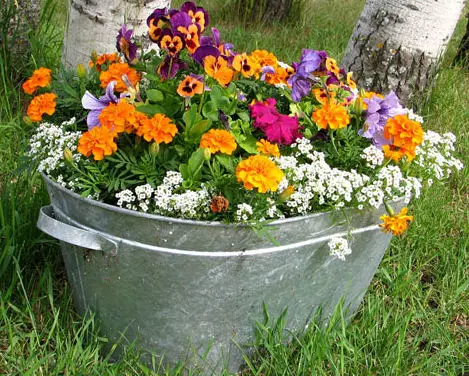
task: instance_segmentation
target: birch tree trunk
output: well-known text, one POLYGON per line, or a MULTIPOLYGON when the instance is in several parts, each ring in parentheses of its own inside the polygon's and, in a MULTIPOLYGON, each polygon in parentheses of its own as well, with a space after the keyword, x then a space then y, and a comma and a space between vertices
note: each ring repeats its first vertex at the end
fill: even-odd
POLYGON ((425 90, 430 88, 440 60, 454 31, 464 6, 464 0, 367 0, 363 10, 350 39, 341 65, 348 71, 352 71, 361 86, 368 90, 386 92, 394 90, 404 103, 421 96, 425 90))
POLYGON ((108 0, 69 0, 69 10, 64 40, 63 59, 64 66, 68 68, 73 67, 80 63, 86 65, 90 59, 90 54, 94 49, 98 54, 116 52, 116 37, 121 26, 125 23, 135 30, 134 37, 141 38, 147 35, 146 18, 157 8, 170 7, 170 0, 122 0, 118 1, 108 0))

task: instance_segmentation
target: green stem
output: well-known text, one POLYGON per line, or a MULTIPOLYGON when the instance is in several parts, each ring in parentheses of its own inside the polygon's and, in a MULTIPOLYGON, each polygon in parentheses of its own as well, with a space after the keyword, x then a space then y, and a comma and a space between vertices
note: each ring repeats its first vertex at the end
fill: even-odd
POLYGON ((331 142, 335 151, 338 156, 339 154, 337 147, 335 143, 334 132, 335 131, 331 130, 330 133, 331 142))

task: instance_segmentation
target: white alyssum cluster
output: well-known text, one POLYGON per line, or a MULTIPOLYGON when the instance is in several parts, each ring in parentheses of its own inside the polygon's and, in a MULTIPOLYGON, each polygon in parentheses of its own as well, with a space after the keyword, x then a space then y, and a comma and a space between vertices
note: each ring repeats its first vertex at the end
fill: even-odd
POLYGON ((320 152, 314 151, 308 139, 304 138, 297 140, 292 146, 299 150, 294 154, 297 156, 280 157, 275 159, 276 163, 284 172, 288 180, 295 188, 295 192, 293 192, 286 202, 286 206, 290 208, 290 213, 303 215, 313 210, 315 205, 322 205, 331 204, 338 208, 344 207, 349 202, 353 200, 355 192, 359 191, 369 180, 368 176, 359 173, 354 170, 346 171, 331 167, 326 163, 324 153, 320 152), (297 158, 302 156, 305 157, 311 162, 307 163, 299 163, 297 158))
POLYGON ((375 168, 382 165, 384 161, 384 154, 381 149, 380 149, 373 145, 371 145, 366 148, 362 152, 361 156, 366 162, 366 166, 371 168, 375 168))
POLYGON ((38 171, 49 174, 53 171, 64 166, 64 151, 67 149, 71 151, 74 160, 77 161, 81 158, 80 154, 76 152, 78 142, 81 132, 72 132, 64 131, 62 127, 73 124, 77 121, 73 118, 59 126, 45 122, 40 124, 31 138, 29 143, 30 149, 27 155, 34 160, 39 162, 38 171))
POLYGON ((399 167, 394 165, 390 165, 382 168, 378 173, 376 178, 358 192, 356 196, 357 200, 360 204, 358 208, 363 210, 363 205, 366 204, 376 208, 378 208, 382 205, 384 200, 389 200, 396 201, 403 197, 404 197, 404 202, 408 203, 412 197, 418 198, 420 196, 422 185, 421 180, 417 178, 403 175, 399 167))
POLYGON ((329 250, 329 254, 336 257, 341 260, 345 262, 345 256, 350 255, 352 252, 351 248, 349 247, 347 239, 340 237, 333 237, 333 238, 329 240, 328 244, 329 250))
POLYGON ((454 169, 461 170, 464 166, 462 162, 453 156, 455 150, 454 145, 456 138, 453 133, 449 132, 442 135, 433 131, 426 131, 424 135, 423 143, 416 148, 416 157, 414 162, 425 169, 425 172, 430 175, 430 184, 433 178, 439 180, 448 178, 454 169))
POLYGON ((211 209, 209 209, 211 194, 205 186, 202 186, 201 189, 195 191, 187 190, 181 193, 177 193, 175 192, 181 185, 183 181, 182 175, 178 172, 174 171, 168 171, 164 179, 162 184, 157 187, 154 191, 154 196, 155 212, 159 214, 175 216, 183 218, 196 218, 202 214, 206 213, 211 209))
POLYGON ((144 184, 146 185, 141 185, 134 188, 135 192, 138 203, 137 204, 138 208, 144 212, 146 212, 149 210, 150 200, 154 191, 154 190, 150 184, 144 184))
POLYGON ((117 205, 128 209, 165 215, 176 216, 182 218, 198 218, 200 215, 208 212, 210 203, 210 193, 203 185, 200 190, 195 191, 187 190, 181 193, 177 193, 174 191, 181 187, 183 180, 182 175, 178 172, 168 170, 162 184, 154 188, 149 184, 142 185, 135 187, 133 191, 128 189, 119 192, 114 196, 118 199, 117 205))
POLYGON ((115 197, 118 199, 117 204, 117 205, 122 208, 123 207, 132 210, 137 210, 137 206, 134 204, 136 200, 136 197, 132 191, 128 189, 116 193, 115 197))
POLYGON ((78 179, 77 178, 73 180, 66 182, 68 181, 65 181, 62 174, 59 174, 56 179, 56 183, 60 184, 62 187, 70 189, 71 191, 75 191, 76 184, 78 181, 78 179))
POLYGON ((245 222, 249 220, 253 214, 253 210, 252 206, 246 203, 242 203, 237 205, 236 218, 237 222, 245 222))
POLYGON ((413 109, 409 109, 408 108, 404 109, 404 111, 407 115, 410 120, 416 121, 422 124, 423 124, 424 120, 423 117, 415 113, 414 113, 413 109))

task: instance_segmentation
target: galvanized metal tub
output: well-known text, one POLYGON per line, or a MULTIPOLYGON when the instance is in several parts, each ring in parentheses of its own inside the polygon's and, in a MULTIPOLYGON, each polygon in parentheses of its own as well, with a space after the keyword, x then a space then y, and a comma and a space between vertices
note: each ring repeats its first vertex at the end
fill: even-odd
POLYGON ((238 345, 253 343, 255 323, 263 320, 263 302, 267 305, 270 315, 277 318, 287 307, 286 327, 294 331, 302 331, 320 306, 324 315, 329 315, 342 297, 350 315, 356 310, 392 238, 377 227, 381 211, 361 213, 351 210, 346 210, 348 224, 344 223, 344 214, 322 213, 279 220, 267 226, 278 244, 257 235, 247 226, 176 219, 131 211, 80 197, 44 176, 52 204, 41 209, 37 227, 61 241, 61 247, 77 311, 82 315, 89 309, 97 314, 101 322, 103 334, 112 341, 121 339, 123 334, 128 341, 136 340, 139 347, 165 357, 166 362, 175 363, 193 353, 192 364, 204 357, 197 365, 209 372, 225 365, 235 372, 243 362, 238 345), (350 228, 352 254, 344 262, 329 255, 328 241, 335 236, 346 236, 350 228), (211 345, 208 355, 203 355, 211 345))

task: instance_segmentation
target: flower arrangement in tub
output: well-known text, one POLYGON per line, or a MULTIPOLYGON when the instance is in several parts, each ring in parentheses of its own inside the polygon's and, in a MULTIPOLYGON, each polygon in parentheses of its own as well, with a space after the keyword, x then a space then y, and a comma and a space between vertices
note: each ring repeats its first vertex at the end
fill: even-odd
MULTIPOLYGON (((323 211, 352 207, 362 210, 384 207, 382 230, 400 235, 413 218, 406 207, 396 214, 392 208, 393 202, 403 197, 406 202, 419 196, 421 187, 448 177, 451 172, 462 168, 462 163, 454 157, 455 135, 422 130, 423 119, 401 105, 394 92, 383 95, 358 89, 351 72, 345 73, 325 51, 304 49, 298 62, 283 63, 271 52, 261 49, 249 53, 236 51, 232 44, 223 42, 217 28, 209 28, 210 18, 205 9, 187 1, 178 9, 156 9, 148 18, 148 37, 159 48, 145 51, 133 41, 133 31, 123 25, 116 38, 117 53, 99 55, 93 51, 88 69, 80 64, 75 71, 59 75, 52 81, 52 71, 41 66, 23 85, 24 92, 34 95, 27 110, 26 122, 39 124, 31 137, 29 155, 39 170, 67 188, 81 195, 132 210, 190 219, 253 223, 323 211)), ((333 239, 329 244, 331 253, 342 259, 350 252, 346 239, 333 239)))

